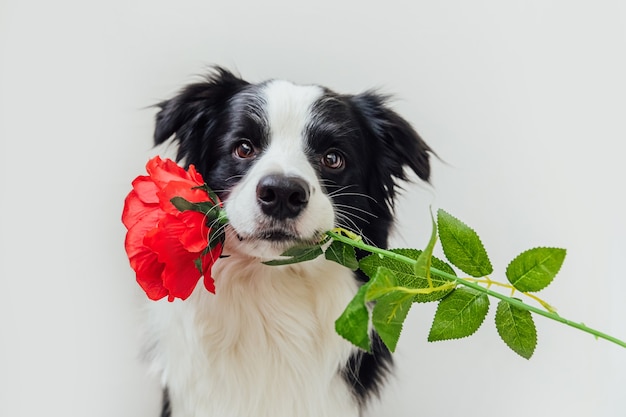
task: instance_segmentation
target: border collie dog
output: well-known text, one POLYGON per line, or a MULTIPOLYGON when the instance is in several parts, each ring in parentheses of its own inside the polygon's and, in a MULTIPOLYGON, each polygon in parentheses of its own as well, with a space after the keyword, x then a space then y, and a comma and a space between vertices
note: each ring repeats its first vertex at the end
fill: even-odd
POLYGON ((392 364, 391 356, 376 333, 372 331, 372 353, 361 351, 336 333, 334 324, 367 277, 321 257, 302 263, 270 267, 261 262, 279 258, 282 252, 298 243, 319 241, 324 232, 338 226, 354 231, 374 246, 386 247, 393 220, 393 203, 400 179, 406 181, 410 169, 427 182, 431 150, 406 121, 388 107, 386 97, 372 91, 356 95, 344 95, 316 85, 297 85, 280 79, 253 84, 217 66, 200 82, 186 86, 176 96, 159 104, 154 137, 156 145, 171 139, 177 146, 177 159, 186 165, 194 164, 211 188, 222 198, 228 218, 224 255, 213 267, 216 295, 198 287, 186 301, 151 303, 148 354, 153 369, 158 372, 164 388, 163 417, 359 417, 370 397, 377 394, 392 364))

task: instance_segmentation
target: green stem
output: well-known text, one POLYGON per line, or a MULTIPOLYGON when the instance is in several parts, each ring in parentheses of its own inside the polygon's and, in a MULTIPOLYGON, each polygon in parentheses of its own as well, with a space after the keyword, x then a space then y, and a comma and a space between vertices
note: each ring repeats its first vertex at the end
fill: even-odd
MULTIPOLYGON (((477 284, 432 267, 429 269, 432 273, 441 277, 453 280, 460 284, 484 293, 495 298, 505 301, 517 307, 534 313, 577 329, 581 330, 594 336, 597 338, 601 338, 625 348, 626 348, 626 342, 582 324, 564 318, 554 312, 545 311, 525 303, 515 298, 509 297, 481 286, 477 284)), ((412 265, 416 265, 416 260, 391 251, 368 245, 361 241, 354 240, 335 232, 330 231, 326 234, 332 238, 363 250, 412 265)))

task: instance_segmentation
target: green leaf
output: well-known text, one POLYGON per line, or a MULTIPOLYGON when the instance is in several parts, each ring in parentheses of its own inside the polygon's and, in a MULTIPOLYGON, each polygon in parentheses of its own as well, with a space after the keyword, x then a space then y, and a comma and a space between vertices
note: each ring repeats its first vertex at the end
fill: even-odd
POLYGON ((487 295, 474 289, 463 287, 458 287, 439 302, 428 338, 429 341, 435 341, 464 338, 471 335, 476 332, 483 322, 487 314, 489 306, 489 300, 487 295))
POLYGON ((369 313, 365 303, 365 295, 370 284, 369 282, 361 286, 355 296, 348 305, 340 317, 335 322, 335 328, 337 333, 358 347, 369 352, 371 351, 371 344, 369 334, 369 313))
POLYGON ((177 209, 182 212, 189 210, 194 210, 195 208, 195 203, 190 202, 187 200, 181 197, 173 197, 170 201, 175 207, 177 209))
MULTIPOLYGON (((397 281, 392 271, 384 267, 379 267, 373 278, 358 291, 366 290, 363 295, 362 302, 376 301, 372 313, 372 324, 382 340, 392 353, 395 349, 402 330, 403 323, 412 304, 413 295, 404 291, 397 286, 397 281)), ((357 306, 353 306, 351 310, 354 318, 350 324, 345 318, 341 324, 345 327, 341 330, 347 334, 346 338, 359 346, 356 341, 363 343, 364 331, 362 326, 368 325, 354 322, 368 317, 361 311, 355 311, 357 306), (355 330, 353 335, 347 325, 354 325, 359 326, 361 330, 355 330)), ((370 342, 368 338, 368 348, 370 342)))
POLYGON ((398 291, 392 291, 378 298, 372 312, 372 322, 377 332, 389 350, 394 352, 402 330, 403 323, 407 316, 413 301, 413 296, 404 292, 398 291))
POLYGON ((424 278, 427 282, 430 287, 434 286, 431 277, 431 273, 430 269, 431 265, 432 253, 437 240, 437 226, 431 212, 431 221, 432 227, 431 236, 429 242, 426 247, 419 255, 416 261, 414 268, 415 276, 420 278, 424 278))
POLYGON ((358 269, 359 265, 356 256, 355 249, 351 246, 338 240, 334 240, 325 252, 326 259, 336 262, 354 271, 358 269))
POLYGON ((204 255, 215 248, 218 244, 224 245, 225 239, 225 229, 221 227, 213 228, 209 227, 208 245, 203 254, 204 255))
POLYGON ((559 270, 564 260, 566 253, 566 249, 555 248, 537 247, 523 252, 510 262, 506 270, 506 276, 510 283, 518 290, 524 292, 534 292, 539 291, 550 284, 559 270))
POLYGON ((202 256, 194 260, 194 264, 196 268, 200 273, 200 274, 204 274, 204 271, 202 267, 202 256))
MULTIPOLYGON (((359 268, 372 279, 376 276, 377 271, 379 267, 384 267, 392 271, 397 281, 397 285, 409 288, 429 288, 428 280, 424 277, 416 276, 413 266, 407 263, 387 257, 381 257, 376 254, 372 254, 362 259, 359 263, 359 268)), ((414 296, 413 302, 424 302, 437 301, 453 290, 452 288, 447 290, 434 292, 429 294, 419 294, 414 296)), ((455 276, 454 270, 446 263, 435 257, 431 257, 431 266, 455 276)), ((418 259, 422 251, 414 249, 393 249, 390 251, 415 260, 418 259)), ((436 287, 451 282, 452 280, 434 275, 431 275, 432 284, 436 287)))
POLYGON ((285 265, 297 263, 307 261, 314 259, 323 254, 323 251, 320 245, 315 245, 313 246, 296 246, 291 248, 284 252, 281 256, 285 256, 288 258, 281 259, 277 259, 263 262, 263 264, 274 266, 285 265))
POLYGON ((207 224, 210 228, 212 222, 223 217, 222 210, 219 206, 210 201, 193 203, 181 197, 177 197, 173 197, 170 201, 175 207, 177 209, 182 212, 187 211, 194 211, 202 213, 206 216, 207 220, 207 224))
POLYGON ((453 216, 441 209, 438 209, 438 226, 440 238, 443 250, 446 257, 452 264, 471 276, 478 277, 483 277, 494 271, 485 249, 479 237, 475 231, 453 216))
POLYGON ((515 352, 526 359, 530 359, 535 349, 537 342, 537 334, 535 325, 530 311, 522 309, 513 305, 506 301, 502 300, 498 304, 495 317, 496 328, 502 340, 515 352))
POLYGON ((397 280, 394 274, 390 269, 382 266, 378 268, 374 278, 369 281, 369 286, 365 296, 365 301, 369 302, 378 299, 387 294, 394 291, 398 288, 397 280))
POLYGON ((211 201, 217 204, 220 200, 216 193, 205 183, 204 184, 197 186, 191 188, 194 189, 200 189, 206 192, 208 195, 211 201))

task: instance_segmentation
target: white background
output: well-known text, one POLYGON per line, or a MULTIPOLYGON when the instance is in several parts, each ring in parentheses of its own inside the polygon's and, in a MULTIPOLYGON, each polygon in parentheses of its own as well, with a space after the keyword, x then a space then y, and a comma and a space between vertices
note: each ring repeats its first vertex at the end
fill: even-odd
MULTIPOLYGON (((0 416, 158 416, 159 389, 139 359, 140 309, 146 299, 134 280, 123 249, 124 229, 120 221, 123 199, 150 156, 154 111, 149 106, 174 94, 183 84, 196 80, 209 64, 225 65, 253 82, 273 77, 326 85, 340 92, 357 93, 374 86, 397 97, 394 108, 411 122, 442 159, 433 161, 432 186, 411 185, 398 206, 399 226, 393 246, 423 247, 430 236, 428 206, 447 210, 475 228, 481 236, 500 280, 509 260, 526 248, 545 244, 569 249, 565 264, 554 283, 541 293, 562 315, 626 339, 626 288, 623 263, 626 247, 624 142, 626 138, 626 7, 621 1, 376 1, 243 2, 213 1, 43 1, 1 0, 0 5, 0 416)), ((626 416, 626 350, 555 322, 536 317, 540 343, 531 361, 522 360, 500 341, 493 325, 494 302, 486 324, 470 339, 429 344, 426 340, 435 305, 416 305, 410 315, 397 351, 398 374, 370 415, 396 417, 423 416, 626 416)))

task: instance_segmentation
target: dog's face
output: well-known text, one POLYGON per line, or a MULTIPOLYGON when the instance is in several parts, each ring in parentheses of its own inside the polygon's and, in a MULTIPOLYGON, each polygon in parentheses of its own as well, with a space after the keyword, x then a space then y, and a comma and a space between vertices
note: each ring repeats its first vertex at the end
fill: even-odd
POLYGON ((360 234, 376 245, 385 246, 392 217, 393 200, 397 179, 405 179, 404 166, 412 169, 425 181, 429 176, 428 148, 406 121, 387 108, 382 97, 371 92, 355 96, 340 95, 319 86, 299 86, 286 81, 271 81, 253 85, 219 68, 204 82, 188 86, 177 96, 160 104, 154 142, 161 143, 174 134, 179 144, 178 159, 194 165, 223 200, 230 223, 227 231, 238 243, 234 246, 239 252, 264 257, 275 257, 294 244, 317 241, 326 230, 340 226, 360 234))

